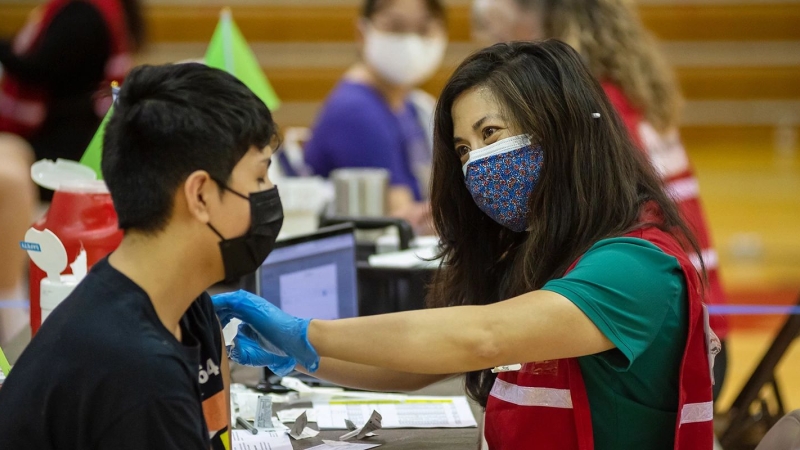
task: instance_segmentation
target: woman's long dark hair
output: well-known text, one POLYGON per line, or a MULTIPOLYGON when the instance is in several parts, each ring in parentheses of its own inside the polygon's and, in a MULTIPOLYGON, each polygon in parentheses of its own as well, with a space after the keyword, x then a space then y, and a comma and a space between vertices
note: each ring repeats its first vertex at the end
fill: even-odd
MULTIPOLYGON (((432 196, 431 201, 434 223, 442 243, 443 264, 429 291, 428 304, 433 307, 489 304, 541 288, 549 280, 563 276, 569 266, 599 240, 623 235, 642 225, 639 219, 645 201, 656 204, 664 218, 656 226, 672 234, 699 254, 699 249, 674 204, 666 195, 661 181, 642 152, 630 141, 625 128, 600 86, 571 47, 556 39, 537 43, 525 42, 498 44, 471 55, 460 65, 443 90, 435 114, 432 196), (529 198, 528 232, 515 233, 496 223, 477 207, 465 185, 461 162, 454 145, 452 107, 456 99, 466 91, 477 86, 489 88, 513 128, 529 135, 544 150, 544 160, 539 182, 529 198)), ((467 393, 484 407, 494 379, 489 370, 467 373, 467 393)))

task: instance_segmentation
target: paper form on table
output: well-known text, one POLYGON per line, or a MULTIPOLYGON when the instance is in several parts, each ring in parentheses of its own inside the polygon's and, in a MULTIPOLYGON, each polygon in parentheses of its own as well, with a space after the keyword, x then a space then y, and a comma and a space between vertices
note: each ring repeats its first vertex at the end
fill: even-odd
POLYGON ((320 429, 346 429, 345 419, 349 419, 359 427, 366 423, 373 411, 377 411, 382 417, 382 428, 386 429, 409 428, 461 428, 476 427, 477 424, 465 396, 446 397, 434 397, 410 396, 403 400, 376 401, 368 399, 364 400, 346 399, 314 402, 314 408, 317 418, 317 423, 320 429))
POLYGON ((323 444, 313 447, 312 447, 307 450, 366 450, 381 446, 379 444, 370 444, 356 443, 341 441, 335 441, 323 440, 323 444))
POLYGON ((292 450, 292 446, 290 438, 282 431, 268 431, 260 430, 258 434, 254 435, 246 430, 233 430, 231 434, 232 450, 292 450))

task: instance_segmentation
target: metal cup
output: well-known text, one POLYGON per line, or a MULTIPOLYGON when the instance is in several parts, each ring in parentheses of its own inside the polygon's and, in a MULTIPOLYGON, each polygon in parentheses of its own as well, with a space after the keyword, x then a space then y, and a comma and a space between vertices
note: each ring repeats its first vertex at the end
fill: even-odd
POLYGON ((368 217, 386 217, 389 174, 388 170, 376 168, 342 168, 331 171, 330 178, 333 182, 335 195, 334 210, 336 216, 368 217))

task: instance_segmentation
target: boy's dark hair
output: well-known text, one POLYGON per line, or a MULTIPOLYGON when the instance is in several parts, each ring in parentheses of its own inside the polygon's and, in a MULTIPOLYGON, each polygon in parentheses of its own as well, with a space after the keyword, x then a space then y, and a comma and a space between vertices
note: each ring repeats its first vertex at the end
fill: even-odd
POLYGON ((205 169, 214 180, 228 181, 234 167, 251 147, 265 148, 277 134, 277 127, 268 108, 254 93, 235 77, 223 71, 199 63, 137 67, 126 77, 105 132, 103 147, 102 171, 118 215, 120 229, 133 229, 150 233, 162 230, 170 218, 175 192, 192 172, 205 169))

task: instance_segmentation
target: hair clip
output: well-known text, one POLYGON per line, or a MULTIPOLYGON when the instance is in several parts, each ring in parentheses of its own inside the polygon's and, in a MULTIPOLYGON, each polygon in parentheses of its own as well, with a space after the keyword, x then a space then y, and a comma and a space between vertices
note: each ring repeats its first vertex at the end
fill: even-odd
POLYGON ((596 112, 594 113, 592 113, 591 116, 592 118, 597 119, 601 117, 601 114, 596 112))

